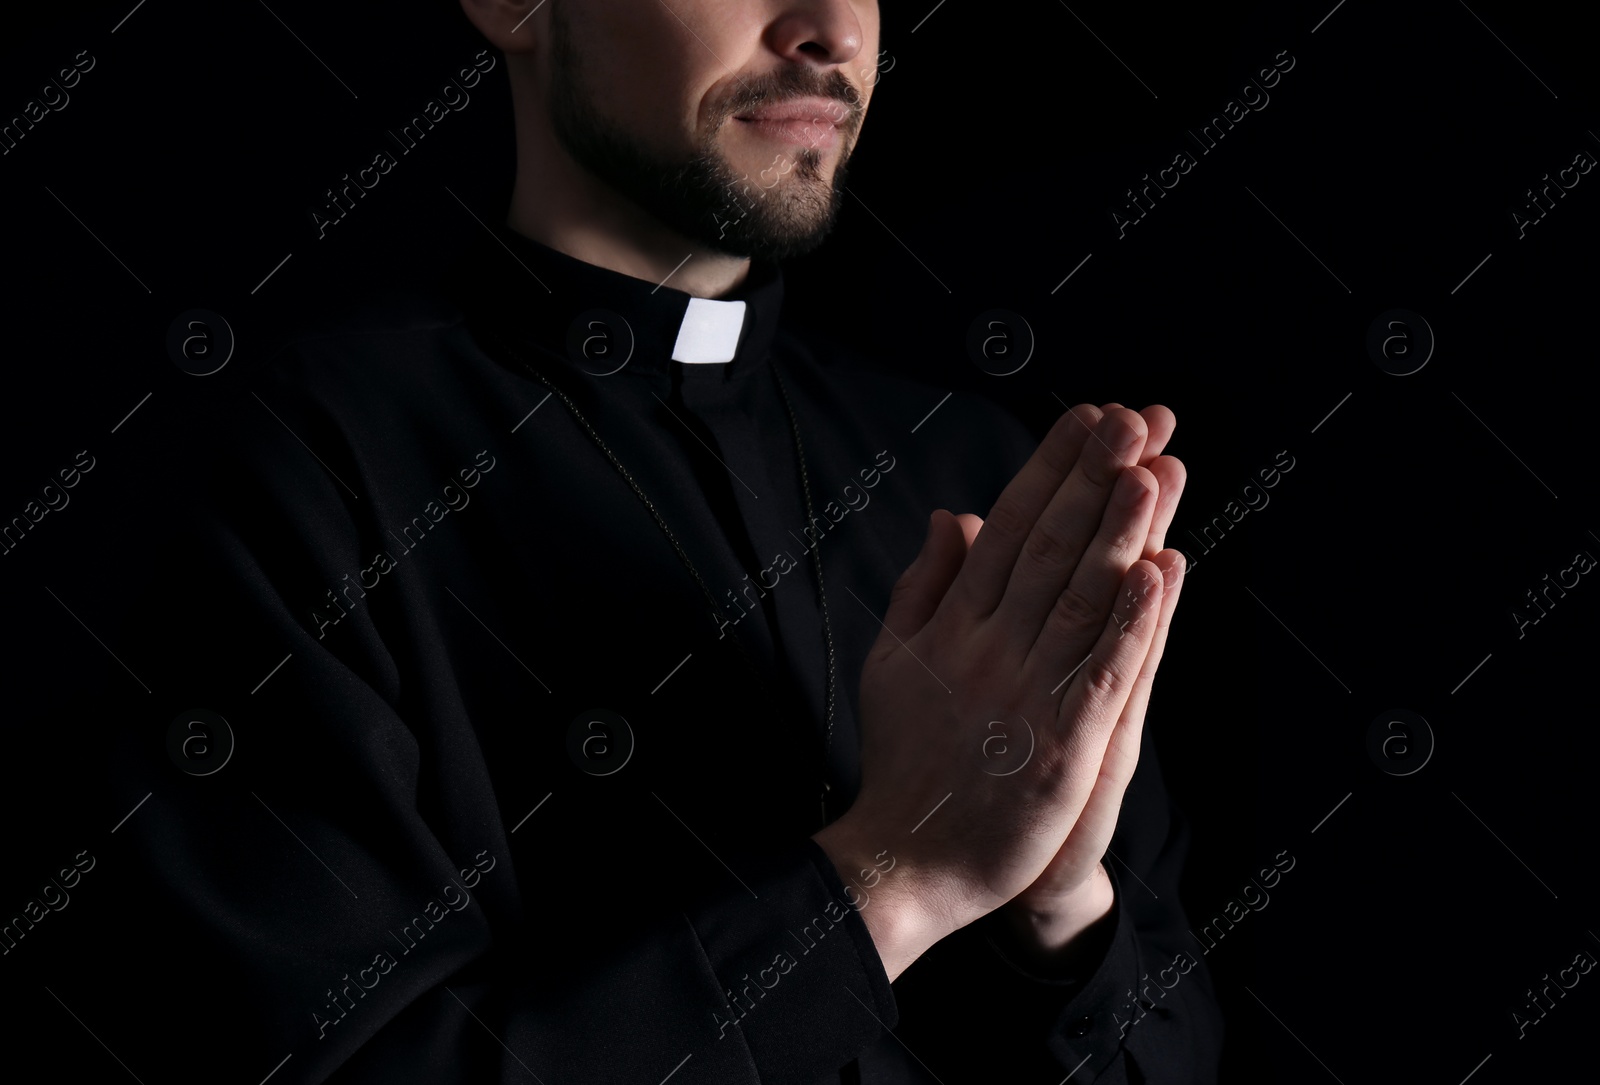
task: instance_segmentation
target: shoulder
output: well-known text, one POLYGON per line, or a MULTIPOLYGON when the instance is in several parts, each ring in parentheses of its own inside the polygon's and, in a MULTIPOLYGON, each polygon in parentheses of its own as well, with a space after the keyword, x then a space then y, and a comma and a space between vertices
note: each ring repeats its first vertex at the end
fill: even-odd
POLYGON ((274 515, 305 524, 353 523, 420 472, 426 477, 426 455, 445 443, 456 444, 477 439, 489 426, 480 389, 485 376, 462 313, 442 296, 413 289, 298 318, 294 327, 281 331, 245 374, 239 393, 208 424, 209 467, 205 487, 183 499, 192 515, 242 526, 274 515))
POLYGON ((514 411, 517 392, 512 374, 479 344, 467 315, 448 297, 420 292, 402 292, 303 324, 263 358, 251 380, 246 405, 257 416, 255 430, 275 430, 278 441, 286 437, 284 426, 356 490, 362 489, 339 469, 336 459, 374 485, 396 482, 399 473, 444 453, 454 460, 466 443, 475 450, 514 411))
POLYGON ((261 364, 261 376, 266 382, 337 394, 340 390, 379 385, 395 392, 397 382, 424 376, 439 365, 441 357, 455 352, 466 335, 462 311, 444 296, 416 289, 363 300, 345 309, 325 311, 305 316, 280 335, 261 364))

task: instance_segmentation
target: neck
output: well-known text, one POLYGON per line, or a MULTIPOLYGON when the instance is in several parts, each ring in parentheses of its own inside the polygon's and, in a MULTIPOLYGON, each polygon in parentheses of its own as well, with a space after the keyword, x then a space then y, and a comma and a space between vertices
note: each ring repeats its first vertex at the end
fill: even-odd
POLYGON ((505 225, 525 236, 582 261, 704 298, 717 298, 739 287, 748 275, 750 259, 712 250, 669 228, 575 163, 547 128, 529 132, 529 126, 518 125, 516 179, 505 225))

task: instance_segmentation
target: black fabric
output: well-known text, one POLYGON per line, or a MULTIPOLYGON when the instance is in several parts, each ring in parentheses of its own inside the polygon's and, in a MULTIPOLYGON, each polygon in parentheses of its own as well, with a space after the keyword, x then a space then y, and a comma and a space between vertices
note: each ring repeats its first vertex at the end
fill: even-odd
POLYGON ((284 349, 222 412, 210 486, 182 499, 144 603, 124 617, 143 690, 101 708, 104 794, 129 815, 102 859, 119 886, 115 921, 85 928, 75 948, 102 983, 77 989, 74 1007, 144 1080, 192 1077, 342 1082, 940 1082, 1214 1080, 1221 1026, 1202 961, 1159 994, 1153 982, 1181 950, 1199 953, 1176 899, 1186 831, 1167 799, 1148 740, 1113 843, 1117 902, 1107 951, 1091 972, 1064 982, 1019 971, 994 916, 954 934, 890 985, 855 903, 873 904, 843 882, 809 834, 843 811, 859 789, 856 688, 892 584, 918 550, 931 508, 984 513, 1036 444, 1020 424, 986 400, 875 372, 832 344, 809 344, 780 326, 782 275, 759 262, 739 292, 749 311, 734 361, 689 366, 667 358, 688 295, 591 266, 503 230, 473 243, 446 288, 351 316, 284 349), (165 721, 200 706, 226 717, 237 744, 222 769, 196 776, 168 751, 165 721), (624 316, 636 341, 627 365, 606 377, 566 350, 574 317, 598 307, 624 316), (566 394, 646 495, 716 599, 716 612, 652 514, 580 423, 524 362, 566 394), (825 725, 827 652, 811 549, 820 553, 837 668, 831 739, 825 725), (809 522, 780 376, 795 408, 817 520, 809 522), (158 977, 183 1005, 140 988, 138 976, 158 977), (627 720, 601 735, 598 709, 627 720))

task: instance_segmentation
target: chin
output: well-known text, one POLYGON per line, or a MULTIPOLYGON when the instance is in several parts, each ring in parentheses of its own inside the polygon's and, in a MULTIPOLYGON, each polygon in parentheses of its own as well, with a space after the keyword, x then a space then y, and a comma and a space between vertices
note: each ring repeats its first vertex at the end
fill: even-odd
POLYGON ((765 232, 758 235, 717 237, 714 233, 706 239, 708 245, 720 252, 737 257, 776 261, 780 261, 807 254, 820 247, 832 231, 832 220, 825 225, 803 233, 788 231, 781 233, 765 232))

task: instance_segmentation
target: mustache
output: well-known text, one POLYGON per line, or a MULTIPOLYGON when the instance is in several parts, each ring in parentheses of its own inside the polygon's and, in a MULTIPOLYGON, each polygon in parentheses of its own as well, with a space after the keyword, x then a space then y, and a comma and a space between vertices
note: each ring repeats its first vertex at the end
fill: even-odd
POLYGON ((862 94, 837 69, 824 76, 815 76, 807 70, 789 69, 766 78, 743 81, 723 104, 722 119, 726 120, 765 105, 779 103, 793 98, 810 97, 828 98, 838 104, 837 122, 853 130, 859 122, 862 111, 862 94))

